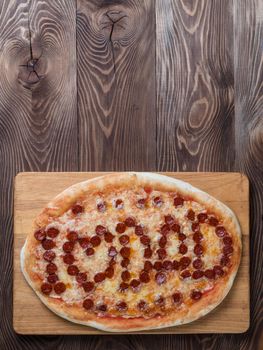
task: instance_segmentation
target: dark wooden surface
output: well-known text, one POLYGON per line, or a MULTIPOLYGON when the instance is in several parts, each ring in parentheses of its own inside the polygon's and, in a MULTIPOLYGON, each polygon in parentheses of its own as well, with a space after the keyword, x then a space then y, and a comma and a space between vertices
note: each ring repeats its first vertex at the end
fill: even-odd
POLYGON ((263 264, 263 197, 263 101, 262 92, 263 8, 261 0, 58 0, 0 0, 0 277, 0 349, 123 349, 127 350, 192 349, 263 349, 263 302, 262 298, 263 264), (238 335, 142 336, 63 336, 41 337, 16 335, 12 328, 12 308, 13 176, 20 171, 131 170, 242 171, 248 175, 251 186, 251 327, 246 333, 238 335))

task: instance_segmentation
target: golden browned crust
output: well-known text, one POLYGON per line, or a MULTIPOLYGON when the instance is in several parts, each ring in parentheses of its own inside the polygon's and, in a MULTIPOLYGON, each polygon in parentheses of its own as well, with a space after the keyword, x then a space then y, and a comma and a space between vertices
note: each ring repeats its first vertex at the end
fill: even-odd
POLYGON ((70 321, 98 328, 102 330, 116 332, 135 331, 160 328, 188 323, 193 321, 203 316, 220 304, 230 290, 239 266, 241 254, 241 236, 240 227, 234 213, 227 207, 216 199, 186 183, 166 176, 150 173, 114 173, 74 185, 63 192, 52 200, 36 219, 34 223, 34 230, 28 236, 25 244, 21 252, 21 262, 22 270, 28 282, 45 305, 58 315, 70 321), (160 191, 178 192, 184 196, 188 196, 205 206, 209 212, 214 213, 223 220, 225 228, 230 232, 233 239, 233 243, 234 251, 231 259, 232 263, 229 273, 215 283, 214 289, 208 292, 203 295, 202 299, 197 302, 193 302, 188 311, 184 309, 179 309, 175 312, 168 315, 151 318, 136 318, 108 317, 98 316, 80 307, 63 303, 59 300, 43 295, 40 291, 41 280, 32 272, 35 261, 34 252, 38 243, 34 238, 33 233, 37 228, 45 226, 50 218, 59 216, 69 209, 73 204, 88 194, 111 191, 111 188, 131 188, 136 183, 144 186, 148 186, 160 191))

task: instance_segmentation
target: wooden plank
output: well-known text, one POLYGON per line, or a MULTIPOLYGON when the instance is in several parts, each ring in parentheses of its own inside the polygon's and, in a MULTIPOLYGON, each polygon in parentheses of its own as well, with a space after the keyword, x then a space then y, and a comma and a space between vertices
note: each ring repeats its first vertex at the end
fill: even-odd
POLYGON ((250 195, 251 201, 251 238, 250 242, 251 262, 251 323, 250 332, 245 333, 242 337, 233 339, 232 345, 240 349, 263 349, 262 316, 263 316, 262 299, 259 291, 262 291, 263 271, 263 258, 262 254, 263 248, 263 223, 262 219, 263 207, 263 199, 262 195, 263 185, 263 100, 262 96, 263 82, 263 58, 262 54, 263 32, 263 3, 259 0, 248 0, 240 1, 234 0, 234 21, 235 39, 234 43, 235 61, 235 112, 236 116, 235 120, 236 160, 236 168, 249 176, 251 187, 250 195))
MULTIPOLYGON (((14 275, 14 327, 17 332, 25 334, 106 334, 104 332, 88 327, 73 324, 62 319, 51 312, 43 305, 25 281, 20 269, 19 254, 27 233, 30 232, 33 219, 41 209, 50 199, 61 191, 74 183, 100 175, 102 173, 22 173, 16 179, 15 206, 15 236, 14 275)), ((221 305, 211 313, 203 318, 193 323, 178 327, 172 327, 161 330, 138 332, 142 334, 167 334, 225 332, 242 332, 247 329, 249 322, 249 260, 248 243, 249 237, 248 202, 248 181, 243 175, 236 173, 200 173, 197 177, 195 173, 168 173, 166 174, 187 181, 211 194, 226 203, 238 216, 243 231, 243 253, 241 265, 234 285, 230 293, 221 305)))
POLYGON ((209 171, 228 171, 232 169, 234 160, 234 125, 233 72, 233 28, 232 1, 227 0, 211 1, 190 1, 156 0, 156 68, 157 148, 158 170, 209 171))
MULTIPOLYGON (((0 248, 0 312, 1 316, 0 339, 0 349, 20 349, 21 345, 12 328, 12 274, 13 216, 13 177, 21 170, 43 170, 78 170, 77 150, 76 85, 75 14, 75 0, 41 1, 32 0, 28 1, 0 0, 0 146, 0 248)), ((32 349, 41 347, 41 342, 34 339, 32 349)))
POLYGON ((154 20, 154 2, 150 0, 95 0, 91 1, 83 0, 77 0, 77 35, 78 43, 77 47, 78 63, 78 108, 80 131, 80 167, 81 171, 90 170, 150 170, 155 168, 156 153, 155 128, 156 123, 155 112, 155 43, 154 20))

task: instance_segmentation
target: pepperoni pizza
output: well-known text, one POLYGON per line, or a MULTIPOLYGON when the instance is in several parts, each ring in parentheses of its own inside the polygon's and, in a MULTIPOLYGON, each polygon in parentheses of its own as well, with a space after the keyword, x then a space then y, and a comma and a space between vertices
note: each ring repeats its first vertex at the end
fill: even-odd
POLYGON ((186 183, 166 176, 149 173, 116 173, 89 180, 70 187, 51 201, 35 220, 33 230, 28 236, 21 253, 21 266, 26 279, 43 303, 60 316, 74 322, 104 330, 121 332, 152 329, 183 324, 197 319, 211 311, 224 299, 231 287, 239 265, 241 252, 241 236, 239 224, 233 212, 218 200, 186 183))

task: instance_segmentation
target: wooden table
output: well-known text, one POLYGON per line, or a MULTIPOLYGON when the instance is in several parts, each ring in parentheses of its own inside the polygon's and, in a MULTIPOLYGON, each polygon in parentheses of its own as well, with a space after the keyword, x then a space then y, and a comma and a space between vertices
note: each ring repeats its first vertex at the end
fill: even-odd
POLYGON ((263 201, 262 196, 263 175, 262 68, 263 10, 261 0, 213 0, 209 1, 175 0, 0 0, 0 271, 0 349, 7 349, 164 349, 263 349, 262 314, 263 247, 262 222, 263 201), (170 171, 238 171, 246 173, 251 182, 251 328, 242 335, 188 335, 70 336, 37 337, 16 335, 12 328, 12 300, 13 178, 19 171, 91 171, 127 170, 170 171))

